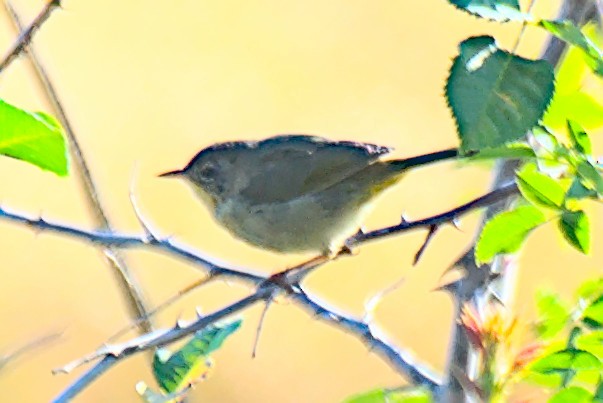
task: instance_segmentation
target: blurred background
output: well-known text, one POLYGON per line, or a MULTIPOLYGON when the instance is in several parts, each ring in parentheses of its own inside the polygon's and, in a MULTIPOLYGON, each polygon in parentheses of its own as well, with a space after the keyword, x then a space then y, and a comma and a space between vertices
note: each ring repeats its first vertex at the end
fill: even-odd
MULTIPOLYGON (((261 138, 280 133, 309 133, 340 139, 372 142, 395 147, 394 157, 405 157, 458 145, 454 124, 442 94, 448 68, 460 41, 472 35, 492 34, 506 50, 512 47, 521 25, 487 23, 462 13, 443 0, 404 1, 314 0, 199 1, 107 0, 100 2, 66 0, 37 34, 33 42, 56 87, 81 144, 111 222, 121 233, 142 233, 127 195, 132 185, 144 215, 156 231, 219 261, 265 274, 282 270, 308 256, 280 256, 244 245, 216 225, 182 182, 157 178, 156 174, 181 167, 200 149, 218 141, 261 138)), ((80 374, 81 368, 70 375, 52 375, 50 370, 90 352, 130 321, 122 297, 97 247, 59 235, 35 232, 21 225, 0 221, 2 249, 0 292, 0 353, 5 353, 46 334, 63 330, 61 339, 18 358, 0 372, 0 401, 47 402, 80 374)), ((404 379, 353 336, 317 321, 283 297, 268 311, 256 359, 250 358, 261 307, 257 306, 239 315, 245 322, 214 356, 216 365, 209 379, 197 385, 189 401, 218 402, 336 402, 369 388, 402 386, 404 379)), ((307 291, 336 311, 361 317, 368 299, 403 278, 400 287, 386 296, 375 311, 376 324, 387 339, 411 351, 438 371, 444 367, 451 324, 452 302, 445 293, 432 291, 441 283, 441 276, 471 242, 480 213, 474 213, 461 220, 461 232, 449 226, 440 230, 417 266, 412 266, 413 256, 424 240, 423 230, 361 246, 356 256, 330 263, 311 275, 305 283, 307 291)), ((444 163, 414 172, 382 199, 366 224, 367 230, 396 223, 403 212, 411 219, 436 214, 487 192, 491 166, 444 163)), ((586 258, 571 249, 552 228, 540 228, 529 238, 520 262, 515 308, 523 320, 534 318, 534 292, 545 287, 569 296, 578 283, 600 272, 602 249, 601 211, 593 211, 593 253, 586 258)), ((90 230, 92 221, 74 177, 60 178, 9 158, 0 158, 0 201, 5 208, 90 230)), ((167 256, 145 250, 129 250, 123 253, 153 307, 200 277, 198 269, 167 256)), ((136 355, 109 371, 78 397, 81 402, 138 401, 133 385, 142 380, 154 387, 146 355, 136 355)), ((191 294, 155 318, 158 325, 171 327, 177 318, 193 318, 196 306, 208 313, 250 293, 249 287, 221 280, 191 294)), ((50 111, 26 58, 19 59, 0 78, 0 97, 25 109, 50 111)), ((527 57, 538 57, 545 38, 537 29, 529 28, 518 52, 527 57)), ((39 0, 13 1, 25 21, 30 22, 45 3, 39 0)), ((0 18, 0 49, 9 49, 16 35, 5 12, 0 18)), ((555 15, 559 1, 538 1, 534 14, 545 18, 555 15)), ((600 137, 594 137, 596 151, 603 151, 600 137)))

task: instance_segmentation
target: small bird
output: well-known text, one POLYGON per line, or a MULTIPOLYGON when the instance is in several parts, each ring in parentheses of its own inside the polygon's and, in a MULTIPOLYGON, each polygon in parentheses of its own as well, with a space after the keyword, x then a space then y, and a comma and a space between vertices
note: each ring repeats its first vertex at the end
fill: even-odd
POLYGON ((400 180, 409 168, 459 156, 457 149, 449 149, 406 159, 390 160, 381 159, 392 149, 372 144, 346 141, 331 141, 322 137, 303 135, 280 135, 259 141, 242 141, 219 143, 203 149, 183 169, 162 173, 160 177, 176 177, 185 179, 209 209, 217 221, 236 237, 256 247, 282 253, 312 252, 327 256, 339 252, 347 238, 356 233, 377 196, 400 180))

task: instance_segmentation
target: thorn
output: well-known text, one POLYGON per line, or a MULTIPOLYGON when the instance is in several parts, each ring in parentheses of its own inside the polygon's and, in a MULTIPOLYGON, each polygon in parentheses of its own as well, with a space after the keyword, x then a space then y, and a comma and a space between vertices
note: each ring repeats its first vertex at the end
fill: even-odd
POLYGON ((405 282, 406 278, 407 277, 403 276, 392 284, 374 294, 374 295, 367 300, 364 306, 365 312, 363 317, 363 321, 370 330, 370 325, 373 321, 374 318, 373 315, 379 303, 389 294, 395 291, 405 282))
POLYGON ((462 231, 461 227, 460 226, 460 217, 456 216, 452 219, 451 223, 453 227, 460 231, 462 231))
POLYGON ((405 212, 401 215, 400 224, 408 224, 410 222, 407 217, 405 212))
POLYGON ((142 214, 135 195, 134 188, 134 180, 136 175, 137 168, 137 164, 134 167, 130 184, 129 195, 130 201, 137 219, 142 228, 145 233, 146 237, 146 243, 152 243, 157 241, 157 237, 156 237, 151 229, 149 224, 145 219, 142 214))
POLYGON ((255 359, 257 355, 257 350, 261 333, 266 316, 268 310, 273 301, 272 297, 271 299, 266 300, 263 311, 262 311, 259 322, 257 327, 256 332, 254 343, 252 351, 252 359, 255 359))
POLYGON ((431 225, 429 228, 428 233, 423 244, 422 245, 415 255, 413 262, 413 266, 416 265, 422 256, 427 247, 434 235, 440 227, 437 225, 431 225))
POLYGON ((185 320, 181 319, 178 319, 176 322, 176 324, 175 329, 179 330, 185 328, 187 324, 185 320))
POLYGON ((204 317, 203 312, 202 314, 202 309, 200 307, 196 307, 195 309, 195 313, 198 319, 200 319, 204 317))

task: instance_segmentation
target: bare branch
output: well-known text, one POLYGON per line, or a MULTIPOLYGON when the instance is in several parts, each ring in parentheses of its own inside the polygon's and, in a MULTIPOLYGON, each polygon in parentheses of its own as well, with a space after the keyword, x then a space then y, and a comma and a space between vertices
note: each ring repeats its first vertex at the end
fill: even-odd
MULTIPOLYGON (((27 41, 22 44, 20 51, 27 52, 34 67, 39 81, 49 102, 52 106, 65 131, 78 180, 84 190, 84 194, 87 199, 87 206, 92 214, 98 227, 111 230, 110 224, 99 199, 97 190, 71 123, 60 100, 57 92, 50 78, 32 46, 27 41)), ((142 291, 134 277, 131 273, 125 261, 116 250, 109 248, 103 251, 103 257, 111 269, 117 283, 126 299, 131 315, 137 318, 147 318, 140 322, 139 327, 143 333, 151 331, 152 326, 147 313, 146 305, 142 291)), ((16 29, 22 30, 22 24, 19 16, 9 0, 5 0, 4 5, 11 17, 16 29)), ((50 9, 60 5, 60 1, 51 1, 46 7, 50 9)))
MULTIPOLYGON (((439 386, 439 381, 420 365, 415 363, 411 355, 388 343, 376 335, 370 325, 362 321, 349 318, 334 312, 310 298, 302 289, 300 284, 305 274, 326 260, 315 259, 317 264, 308 266, 308 262, 302 264, 302 274, 294 272, 290 275, 268 277, 222 266, 207 259, 170 241, 157 238, 149 239, 145 236, 132 236, 95 231, 88 231, 60 224, 56 224, 40 219, 32 219, 0 208, 0 218, 28 225, 32 229, 46 230, 75 237, 96 244, 123 248, 132 247, 151 247, 201 266, 207 270, 210 279, 221 277, 232 277, 252 284, 258 287, 257 292, 248 298, 253 302, 271 297, 278 292, 285 292, 304 309, 314 314, 322 320, 346 330, 361 339, 371 349, 387 359, 390 364, 413 382, 427 387, 435 392, 439 386)), ((452 222, 458 217, 471 211, 499 201, 517 193, 516 185, 512 184, 496 190, 459 207, 435 216, 415 221, 405 221, 396 226, 364 234, 359 232, 353 240, 356 245, 371 240, 415 229, 452 222)), ((118 360, 113 356, 109 355, 64 392, 61 399, 69 399, 108 369, 118 360)), ((203 319, 204 326, 212 322, 209 318, 219 319, 226 315, 247 307, 251 303, 243 303, 244 299, 203 319)), ((167 343, 176 339, 160 338, 160 342, 167 343)), ((126 349, 126 356, 139 351, 126 349)), ((180 330, 177 337, 184 337, 180 330)), ((158 346, 155 342, 152 347, 158 346)))
POLYGON ((4 57, 0 62, 0 75, 6 67, 12 63, 16 57, 20 55, 30 43, 34 35, 48 19, 53 11, 61 6, 61 0, 50 0, 26 29, 22 30, 19 36, 13 45, 12 49, 8 51, 4 57))

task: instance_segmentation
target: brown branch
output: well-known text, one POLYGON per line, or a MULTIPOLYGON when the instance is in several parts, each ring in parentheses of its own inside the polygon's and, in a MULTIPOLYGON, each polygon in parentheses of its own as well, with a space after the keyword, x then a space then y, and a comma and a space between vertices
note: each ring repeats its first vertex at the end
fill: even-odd
POLYGON ((0 62, 0 75, 4 70, 5 68, 9 66, 16 57, 20 55, 30 43, 34 35, 48 19, 53 11, 61 6, 61 0, 50 0, 26 29, 22 30, 19 36, 11 48, 0 62))
MULTIPOLYGON (((101 229, 111 230, 111 226, 100 201, 97 189, 95 185, 73 128, 51 80, 40 60, 34 48, 27 41, 22 43, 20 50, 28 54, 48 101, 52 106, 65 131, 77 175, 77 179, 84 190, 84 195, 87 200, 86 204, 94 218, 96 225, 101 229)), ((141 332, 145 333, 150 332, 152 328, 142 290, 123 259, 116 250, 107 247, 103 252, 103 258, 110 267, 123 296, 125 296, 131 316, 137 318, 141 332)), ((22 24, 19 16, 9 0, 4 0, 4 6, 11 17, 13 24, 17 30, 22 30, 22 24)), ((59 1, 49 2, 46 8, 50 8, 53 3, 58 6, 59 1)))

